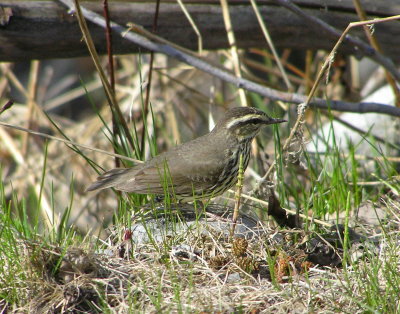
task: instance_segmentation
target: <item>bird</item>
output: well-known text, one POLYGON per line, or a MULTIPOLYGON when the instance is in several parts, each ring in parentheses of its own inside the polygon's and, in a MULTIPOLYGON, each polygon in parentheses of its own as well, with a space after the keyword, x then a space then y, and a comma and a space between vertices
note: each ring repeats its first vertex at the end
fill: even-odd
POLYGON ((223 193, 237 183, 241 154, 243 170, 247 168, 251 152, 251 142, 265 125, 287 122, 283 119, 272 118, 262 111, 253 107, 235 107, 228 110, 220 121, 219 120, 211 132, 175 147, 131 168, 118 168, 110 170, 101 175, 86 190, 90 191, 111 188, 124 192, 142 194, 164 195, 166 191, 176 200, 183 203, 213 198, 223 193))

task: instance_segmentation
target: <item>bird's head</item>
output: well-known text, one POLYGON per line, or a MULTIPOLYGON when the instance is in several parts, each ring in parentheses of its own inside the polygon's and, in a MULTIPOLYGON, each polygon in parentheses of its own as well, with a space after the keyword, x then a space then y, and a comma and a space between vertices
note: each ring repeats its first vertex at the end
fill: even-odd
POLYGON ((231 109, 227 111, 224 118, 217 123, 214 130, 224 129, 236 137, 240 140, 248 140, 254 138, 259 132, 262 127, 269 124, 273 124, 285 122, 287 121, 283 119, 275 119, 270 117, 262 111, 255 108, 249 107, 237 107, 231 109))

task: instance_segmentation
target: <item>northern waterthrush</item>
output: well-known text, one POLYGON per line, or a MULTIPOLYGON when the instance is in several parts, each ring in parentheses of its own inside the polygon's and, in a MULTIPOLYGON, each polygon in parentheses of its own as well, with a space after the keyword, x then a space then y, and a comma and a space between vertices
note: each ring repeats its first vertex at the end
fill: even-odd
POLYGON ((88 191, 99 189, 112 188, 121 191, 142 194, 151 194, 162 195, 167 191, 180 201, 186 202, 198 199, 214 197, 221 194, 233 186, 237 181, 241 154, 243 169, 245 170, 249 162, 252 141, 264 125, 286 122, 286 120, 272 118, 260 110, 249 107, 237 107, 229 110, 210 133, 175 147, 147 161, 132 168, 117 168, 106 172, 88 187, 88 191))

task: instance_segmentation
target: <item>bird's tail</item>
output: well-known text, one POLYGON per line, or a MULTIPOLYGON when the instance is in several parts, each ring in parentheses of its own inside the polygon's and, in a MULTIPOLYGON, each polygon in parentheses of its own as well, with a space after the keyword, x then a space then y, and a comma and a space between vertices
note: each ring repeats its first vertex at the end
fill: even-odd
POLYGON ((108 188, 113 187, 120 183, 121 175, 122 175, 130 169, 122 168, 117 168, 106 172, 97 178, 97 181, 93 182, 86 190, 87 191, 91 191, 95 190, 108 188))

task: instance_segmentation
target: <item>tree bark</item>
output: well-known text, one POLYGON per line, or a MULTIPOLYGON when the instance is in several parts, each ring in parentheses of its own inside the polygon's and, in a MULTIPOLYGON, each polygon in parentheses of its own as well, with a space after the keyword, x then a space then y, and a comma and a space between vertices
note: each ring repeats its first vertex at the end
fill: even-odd
MULTIPOLYGON (((81 39, 82 35, 75 17, 69 13, 63 5, 56 1, 13 1, 1 0, 0 5, 0 61, 22 61, 34 59, 67 58, 88 55, 87 48, 81 39)), ((337 41, 318 29, 313 29, 298 16, 286 9, 278 6, 274 1, 258 1, 258 6, 276 46, 282 48, 309 49, 321 49, 330 50, 337 41)), ((200 1, 184 0, 185 6, 201 32, 204 49, 220 49, 228 47, 228 43, 219 0, 200 1)), ((160 8, 157 35, 189 49, 197 50, 198 39, 193 29, 176 1, 168 1, 162 0, 160 8)), ((358 20, 351 0, 294 0, 293 2, 309 14, 321 19, 340 30, 344 30, 349 23, 358 20)), ((234 1, 229 1, 231 17, 239 48, 257 47, 262 48, 267 46, 249 1, 234 1)), ((110 19, 122 25, 131 22, 141 25, 148 30, 152 30, 155 2, 145 1, 128 2, 124 1, 109 1, 110 19)), ((400 62, 400 21, 395 21, 374 25, 374 33, 381 44, 385 55, 391 58, 395 62, 400 62)), ((400 13, 400 4, 398 0, 363 0, 362 5, 370 19, 394 15, 400 13)), ((115 54, 124 54, 136 52, 143 49, 117 36, 113 36, 113 48, 115 54)), ((104 54, 106 50, 105 30, 89 23, 90 30, 99 53, 104 54)), ((81 5, 102 15, 102 1, 90 2, 82 1, 81 5)), ((350 33, 358 36, 367 42, 362 28, 358 28, 350 33)), ((346 45, 342 45, 340 52, 354 55, 354 50, 346 45)))

